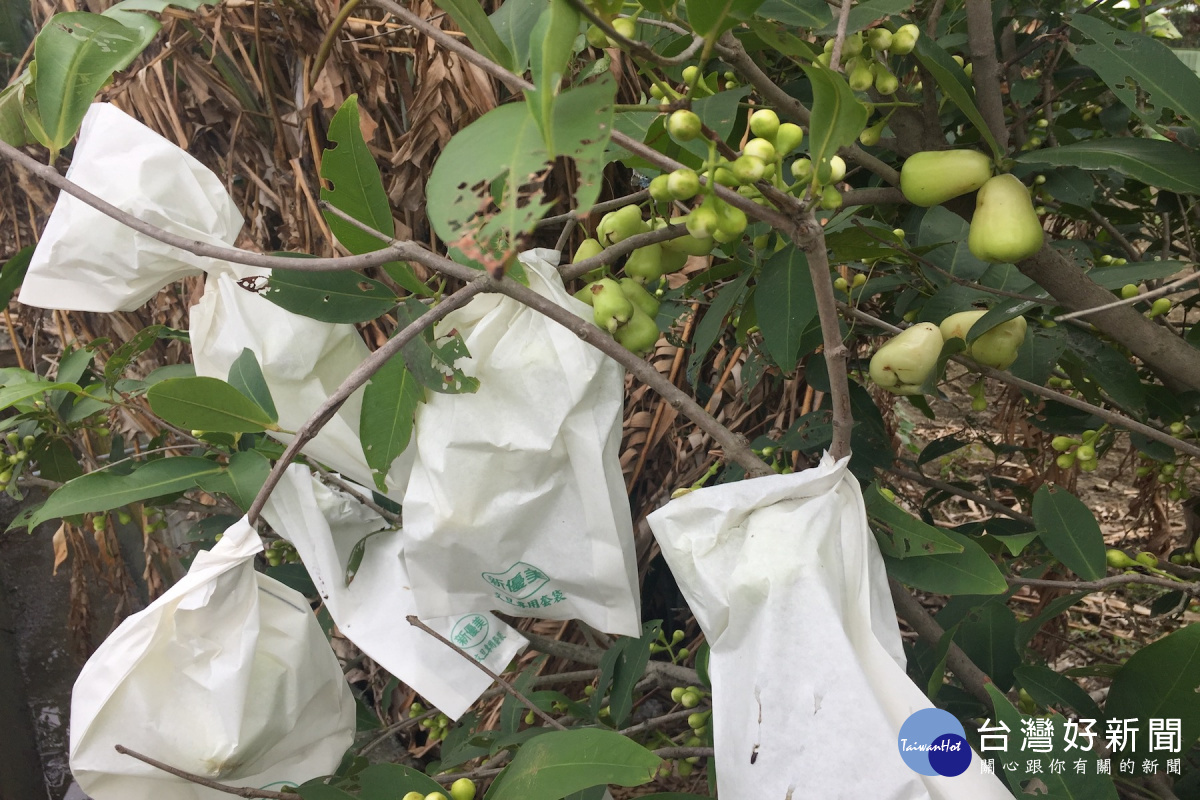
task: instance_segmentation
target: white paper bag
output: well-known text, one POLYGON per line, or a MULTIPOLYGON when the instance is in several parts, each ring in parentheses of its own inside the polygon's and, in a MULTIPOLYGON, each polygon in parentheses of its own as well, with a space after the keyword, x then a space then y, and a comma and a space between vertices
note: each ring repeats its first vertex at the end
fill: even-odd
MULTIPOLYGON (((402 556, 404 532, 384 529, 387 522, 352 497, 327 487, 301 465, 291 465, 264 507, 263 516, 280 535, 292 542, 340 631, 365 653, 451 718, 458 719, 491 684, 491 679, 461 655, 405 620, 408 615, 417 613, 414 595, 402 556), (371 533, 353 581, 346 583, 347 568, 355 545, 371 533)), ((457 644, 496 673, 503 672, 527 641, 520 633, 490 613, 483 611, 445 618, 424 620, 430 627, 457 644)))
POLYGON ((145 610, 125 620, 90 657, 74 686, 71 711, 70 764, 78 784, 96 800, 216 800, 229 796, 176 777, 114 750, 116 743, 191 773, 236 786, 262 787, 300 783, 335 770, 356 731, 354 701, 337 660, 303 595, 253 570, 253 558, 263 545, 245 518, 229 528, 211 551, 199 553, 187 575, 145 610))
MULTIPOLYGON (((232 245, 244 221, 220 180, 192 156, 110 104, 95 103, 85 116, 67 178, 117 207, 170 232, 211 244, 232 245)), ((169 246, 133 230, 64 192, 58 199, 33 256, 18 300, 37 307, 103 312, 136 309, 167 284, 206 268, 209 260, 169 246)))
POLYGON ((819 467, 791 475, 771 476, 700 489, 674 500, 647 518, 666 560, 711 647, 710 673, 713 687, 713 719, 719 796, 732 797, 917 800, 1011 800, 1011 795, 993 775, 982 775, 977 755, 964 774, 952 778, 923 776, 906 767, 898 751, 898 732, 909 714, 932 705, 905 673, 901 642, 881 557, 869 530, 861 493, 844 460, 835 463, 827 454, 819 467))
MULTIPOLYGON (((498 294, 480 296, 439 323, 438 332, 459 331, 471 355, 457 364, 481 383, 475 394, 431 394, 416 414, 414 463, 404 499, 405 529, 412 542, 404 552, 421 616, 433 618, 489 608, 518 616, 582 620, 599 630, 622 635, 641 635, 640 605, 631 518, 619 461, 624 378, 621 367, 553 321, 511 299, 498 294)), ((583 317, 591 310, 567 293, 554 266, 558 253, 539 249, 521 255, 531 289, 583 317)))
MULTIPOLYGON (((103 312, 136 309, 169 283, 202 270, 208 273, 204 295, 191 311, 191 341, 197 374, 226 380, 232 365, 246 347, 254 352, 273 396, 282 429, 296 431, 370 353, 353 325, 321 322, 285 310, 237 283, 240 278, 269 277, 271 272, 190 254, 140 234, 67 194, 61 194, 34 254, 19 297, 24 304, 47 308, 103 312)), ((170 232, 213 244, 232 244, 243 220, 218 177, 180 148, 110 104, 95 103, 85 118, 67 177, 117 207, 170 232)), ((362 389, 354 393, 304 449, 304 453, 360 483, 374 484, 358 436, 362 389)), ((389 472, 388 491, 401 497, 410 464, 403 455, 389 472)), ((281 441, 290 442, 291 435, 271 433, 281 441)))

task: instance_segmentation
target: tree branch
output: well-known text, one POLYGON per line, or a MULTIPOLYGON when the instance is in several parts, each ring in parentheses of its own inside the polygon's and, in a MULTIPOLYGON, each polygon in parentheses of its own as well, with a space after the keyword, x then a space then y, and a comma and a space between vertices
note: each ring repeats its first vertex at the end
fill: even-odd
POLYGON ((1008 152, 1009 134, 1004 114, 1003 100, 1001 94, 1001 73, 996 53, 991 0, 965 0, 973 82, 975 89, 976 103, 991 133, 996 140, 1002 153, 1008 152))
POLYGON ((1092 314, 1097 312, 1154 299, 1163 296, 1174 293, 1187 284, 1200 279, 1200 270, 1158 288, 1130 298, 1122 298, 1097 307, 1079 310, 1054 317, 1056 322, 1061 322, 1092 314))
POLYGON ((849 13, 853 4, 851 0, 841 0, 834 43, 830 56, 830 62, 829 66, 832 71, 837 72, 841 69, 841 58, 843 46, 847 33, 849 13))
POLYGON ((1127 573, 1090 581, 1068 581, 1007 577, 1009 585, 1018 585, 1062 589, 1068 591, 1081 591, 1092 592, 1103 591, 1109 588, 1135 584, 1156 586, 1182 592, 1195 596, 1200 596, 1200 583, 1181 582, 1158 576, 1135 573, 1127 573))
POLYGON ((114 748, 117 752, 134 758, 158 769, 191 782, 211 789, 245 798, 265 798, 269 800, 295 800, 301 796, 293 792, 285 792, 249 787, 236 787, 220 783, 199 775, 187 772, 117 744, 114 748))

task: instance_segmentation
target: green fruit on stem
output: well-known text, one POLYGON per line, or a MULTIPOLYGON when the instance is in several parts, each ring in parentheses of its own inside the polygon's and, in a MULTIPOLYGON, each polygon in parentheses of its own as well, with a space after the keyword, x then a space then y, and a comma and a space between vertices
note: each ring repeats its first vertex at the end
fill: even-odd
POLYGON ((1127 284, 1121 288, 1120 295, 1122 299, 1131 299, 1139 295, 1139 288, 1136 284, 1127 284))
POLYGON ((686 225, 690 234, 698 239, 711 238, 718 228, 719 222, 718 213, 707 203, 692 210, 686 219, 686 225))
POLYGON ((1079 444, 1079 441, 1071 437, 1063 436, 1055 436, 1051 442, 1051 446, 1055 451, 1064 452, 1079 444))
POLYGON ((1166 313, 1172 308, 1172 301, 1168 298, 1163 297, 1157 299, 1153 302, 1150 310, 1147 315, 1148 318, 1153 318, 1166 313))
POLYGON ((1061 469, 1069 469, 1074 466, 1076 459, 1074 453, 1061 453, 1056 459, 1056 465, 1061 469))
POLYGON ((624 295, 632 302, 634 306, 653 319, 658 313, 660 302, 646 291, 642 284, 631 278, 627 277, 619 279, 619 284, 624 295))
POLYGON ((755 157, 766 163, 774 162, 776 158, 776 150, 773 144, 765 138, 755 138, 748 141, 743 148, 743 155, 755 157))
POLYGON ((858 288, 864 285, 867 281, 867 276, 862 273, 856 273, 853 277, 851 283, 852 287, 858 288))
POLYGON ((1156 567, 1160 561, 1153 553, 1146 551, 1141 551, 1133 558, 1139 565, 1147 567, 1156 567))
POLYGON ((912 52, 920 35, 920 30, 916 25, 910 23, 900 27, 893 36, 889 52, 894 55, 906 55, 912 52))
POLYGON ((639 282, 644 283, 656 280, 663 274, 662 263, 662 255, 663 249, 661 244, 655 243, 637 249, 632 252, 626 262, 624 269, 626 275, 639 282))
MULTIPOLYGON (((660 268, 662 274, 666 274, 676 272, 684 267, 687 263, 689 257, 688 253, 668 248, 664 242, 662 249, 660 268)), ((712 245, 711 240, 707 245, 711 251, 712 245)), ((685 236, 686 239, 693 239, 689 236, 685 236)))
POLYGON ((591 306, 593 301, 593 295, 591 290, 592 282, 590 282, 573 294, 574 297, 589 306, 591 306))
POLYGON ((424 800, 425 795, 419 792, 412 791, 407 793, 403 796, 402 800, 424 800))
POLYGON ((1137 562, 1130 558, 1126 553, 1119 549, 1111 548, 1106 551, 1106 561, 1109 567, 1117 569, 1123 569, 1137 566, 1137 562))
POLYGON ((1033 255, 1041 249, 1044 239, 1043 227, 1034 210, 1027 189, 1014 175, 1004 174, 989 179, 978 192, 975 213, 971 221, 968 242, 969 251, 980 260, 996 263, 1015 263, 1033 255))
POLYGON ((726 165, 718 166, 713 173, 713 180, 718 184, 730 188, 734 188, 741 185, 737 178, 729 168, 727 161, 726 165))
POLYGON ((659 337, 659 331, 654 319, 635 306, 628 322, 617 328, 614 333, 615 340, 636 355, 644 355, 653 349, 659 337))
POLYGON ((894 337, 876 351, 870 362, 869 373, 872 380, 882 388, 895 394, 904 395, 920 394, 922 385, 934 370, 941 352, 943 342, 940 330, 931 323, 920 323, 909 328, 894 337))
POLYGON ((881 138, 882 131, 886 123, 884 119, 877 123, 864 129, 859 136, 859 142, 864 146, 870 147, 878 144, 881 138))
POLYGON ((677 200, 687 200, 696 196, 700 190, 699 177, 695 171, 687 168, 681 168, 670 173, 667 177, 667 185, 670 195, 677 200))
POLYGON ((651 180, 648 188, 651 198, 658 203, 668 203, 675 199, 670 192, 668 187, 669 183, 669 176, 664 174, 657 176, 651 180))
POLYGON ((731 164, 730 170, 740 184, 752 184, 764 178, 766 164, 760 159, 751 155, 742 155, 731 164))
POLYGON ((849 63, 848 84, 852 90, 858 92, 865 92, 873 86, 875 77, 868 63, 863 58, 855 58, 849 63))
POLYGON ((604 246, 596 238, 587 238, 578 247, 572 259, 572 263, 577 263, 600 254, 604 250, 604 246))
POLYGON ((601 279, 590 286, 593 296, 594 322, 602 328, 613 334, 622 325, 629 321, 634 312, 634 307, 621 290, 620 285, 614 279, 601 279))
MULTIPOLYGON (((628 40, 634 40, 636 37, 636 23, 633 19, 627 18, 619 18, 612 21, 611 25, 614 31, 621 36, 628 40)), ((614 47, 619 47, 619 42, 606 36, 609 46, 614 47)))
POLYGON ((1081 461, 1092 461, 1096 459, 1096 452, 1094 447, 1087 444, 1083 444, 1077 448, 1075 453, 1077 458, 1081 461))
MULTIPOLYGON (((980 364, 998 369, 1007 369, 1016 359, 1027 332, 1027 321, 1022 317, 1016 317, 992 328, 976 338, 968 347, 967 355, 980 364)), ((987 310, 973 310, 954 314, 944 320, 939 327, 945 341, 955 338, 966 339, 968 333, 976 322, 986 314, 987 310)))
POLYGON ((892 95, 899 89, 899 79, 882 63, 876 63, 874 68, 875 82, 875 88, 881 95, 888 96, 892 95))
POLYGON ((752 114, 749 121, 750 129, 754 136, 763 138, 770 141, 774 141, 781 124, 777 113, 770 109, 758 109, 752 114))
POLYGON ((779 127, 778 131, 773 141, 775 146, 776 153, 780 156, 784 156, 798 148, 803 141, 804 132, 800 126, 792 123, 782 123, 779 127))
POLYGON ((795 180, 799 183, 806 184, 812 180, 814 172, 812 163, 810 159, 806 158, 798 158, 791 164, 791 172, 795 180))
POLYGON ((843 63, 846 59, 855 57, 860 55, 864 46, 864 41, 861 33, 855 33, 846 36, 843 43, 842 52, 843 63))
POLYGON ((587 29, 585 35, 588 44, 593 47, 601 49, 605 48, 609 46, 609 40, 607 34, 596 25, 590 25, 587 29))
POLYGON ((845 161, 840 156, 834 155, 828 161, 829 171, 829 178, 822 183, 840 182, 845 176, 847 168, 845 161))
POLYGON ((460 778, 451 785, 449 790, 452 800, 474 800, 476 793, 476 786, 474 782, 467 778, 460 778))
MULTIPOLYGON (((665 251, 673 251, 688 256, 692 255, 701 256, 709 254, 715 245, 715 243, 710 236, 698 237, 689 234, 665 241, 662 245, 665 251)), ((690 214, 686 216, 675 217, 670 220, 672 225, 686 225, 690 214)), ((667 269, 667 273, 675 270, 667 269)))
POLYGON ((836 290, 842 293, 849 293, 850 285, 844 277, 838 277, 833 283, 835 290, 836 290))
POLYGON ((868 33, 867 43, 874 51, 885 51, 889 50, 893 39, 893 34, 885 28, 878 27, 871 29, 868 33))
POLYGON ((718 225, 713 237, 720 241, 731 241, 742 234, 748 226, 748 218, 744 211, 736 207, 721 203, 718 207, 718 225), (722 236, 727 238, 717 238, 722 236))
POLYGON ((972 400, 971 407, 974 412, 981 412, 987 410, 988 404, 986 398, 979 397, 972 400))
POLYGON ((819 204, 822 209, 832 211, 842 207, 843 199, 841 193, 833 185, 823 187, 819 204))
POLYGON ((667 121, 667 131, 676 142, 686 142, 694 140, 700 136, 702 128, 702 123, 698 115, 692 111, 685 109, 680 109, 672 113, 667 121))
POLYGON ((984 186, 992 176, 992 160, 982 153, 972 150, 919 151, 906 159, 901 169, 901 190, 908 201, 923 208, 935 206, 984 186))
POLYGON ((639 206, 631 204, 604 215, 597 227, 597 239, 603 245, 615 244, 631 236, 648 231, 648 227, 641 217, 641 210, 639 206))

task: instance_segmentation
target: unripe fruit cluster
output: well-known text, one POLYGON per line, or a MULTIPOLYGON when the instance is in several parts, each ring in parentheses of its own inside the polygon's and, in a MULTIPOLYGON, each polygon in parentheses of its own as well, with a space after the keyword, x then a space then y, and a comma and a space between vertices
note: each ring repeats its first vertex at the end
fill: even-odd
POLYGON ((1081 438, 1076 438, 1065 436, 1057 436, 1052 439, 1051 447, 1059 454, 1056 458, 1056 463, 1059 468, 1067 470, 1077 465, 1082 472, 1094 472, 1098 466, 1098 454, 1096 449, 1097 439, 1100 431, 1094 430, 1087 430, 1082 433, 1081 438))
MULTIPOLYGON (((899 81, 887 66, 887 55, 906 55, 912 52, 920 35, 919 28, 913 24, 902 25, 895 33, 879 26, 864 33, 858 32, 846 36, 843 42, 840 59, 840 67, 847 77, 848 83, 854 91, 865 92, 873 87, 880 95, 893 95, 898 87, 899 81)), ((825 42, 823 53, 816 58, 817 62, 827 67, 831 64, 833 48, 836 40, 832 38, 825 42)))
MULTIPOLYGON (((1135 474, 1140 479, 1152 478, 1154 482, 1165 488, 1170 487, 1167 491, 1168 497, 1171 501, 1188 500, 1191 496, 1185 477, 1190 464, 1187 460, 1182 460, 1179 464, 1158 462, 1142 452, 1140 455, 1143 463, 1137 467, 1135 474)), ((1177 436, 1183 433, 1186 427, 1181 423, 1174 423, 1171 427, 1171 432, 1177 436)))
POLYGON ((676 687, 672 689, 671 694, 672 701, 677 703, 687 709, 694 708, 699 705, 705 695, 704 691, 700 687, 692 686, 686 687, 676 687))
POLYGON ((0 455, 0 490, 7 489, 14 480, 14 476, 20 474, 28 459, 29 453, 36 443, 36 438, 31 435, 21 436, 16 432, 9 432, 5 438, 7 455, 0 455))
POLYGON ((294 546, 290 542, 280 539, 271 543, 266 549, 264 555, 270 567, 278 567, 284 564, 296 564, 301 562, 299 555, 294 546))
POLYGON ((659 336, 659 331, 655 320, 660 302, 638 282, 628 277, 618 280, 603 278, 589 283, 576 294, 577 298, 592 306, 595 324, 609 332, 623 346, 639 356, 651 351, 659 336))

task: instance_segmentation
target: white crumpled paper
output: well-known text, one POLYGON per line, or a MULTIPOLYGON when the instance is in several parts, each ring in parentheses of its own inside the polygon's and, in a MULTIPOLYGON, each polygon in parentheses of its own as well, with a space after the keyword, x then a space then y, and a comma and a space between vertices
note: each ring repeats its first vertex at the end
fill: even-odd
MULTIPOLYGON (((18 298, 23 304, 47 308, 104 312, 136 309, 172 281, 206 271, 205 296, 191 309, 191 342, 197 375, 227 379, 232 365, 246 347, 254 352, 271 392, 282 428, 294 432, 370 353, 353 325, 322 322, 287 311, 237 284, 239 279, 255 276, 269 277, 270 271, 192 255, 134 231, 67 194, 61 194, 37 247, 18 298)), ((67 177, 117 207, 170 232, 212 244, 230 245, 242 226, 242 218, 218 177, 186 152, 110 104, 95 103, 86 115, 67 177)), ((358 435, 363 389, 354 393, 304 449, 306 454, 360 483, 374 484, 358 435)), ((403 455, 389 472, 388 491, 401 495, 410 463, 403 455)), ((290 442, 291 435, 271 433, 281 441, 290 442)))
MULTIPOLYGON (((209 244, 226 245, 233 243, 244 221, 221 181, 195 158, 110 104, 93 104, 84 119, 67 178, 126 212, 171 232, 209 244)), ((143 304, 168 283, 207 268, 208 260, 142 235, 64 192, 59 198, 34 253, 18 300, 37 307, 100 312, 131 310, 143 304)))
POLYGON ((145 610, 126 619, 100 646, 84 666, 73 689, 70 731, 70 766, 79 785, 96 800, 217 800, 228 795, 173 776, 113 749, 118 744, 189 772, 235 786, 262 787, 301 783, 335 770, 355 733, 355 704, 338 662, 304 596, 253 569, 253 558, 263 544, 244 518, 229 528, 211 551, 198 554, 187 575, 145 610))
MULTIPOLYGON (((403 558, 404 538, 401 530, 386 530, 386 521, 354 498, 325 486, 302 465, 291 465, 269 499, 262 513, 273 529, 293 543, 339 630, 377 663, 418 692, 448 716, 457 720, 492 683, 491 678, 439 641, 406 621, 407 616, 418 612, 403 558), (345 579, 354 546, 370 534, 358 569, 348 586, 345 579)), ((520 633, 485 610, 447 618, 422 620, 431 627, 499 674, 528 642, 520 633)))
POLYGON ((835 463, 827 454, 819 467, 790 475, 770 476, 697 490, 674 500, 647 518, 664 556, 711 647, 710 673, 713 689, 713 719, 719 796, 733 798, 806 797, 893 800, 1012 800, 995 775, 982 775, 977 754, 964 774, 952 778, 923 776, 906 767, 896 746, 900 727, 911 713, 932 705, 905 673, 903 653, 882 559, 869 531, 861 493, 844 460, 835 463))
MULTIPOLYGON (((502 294, 476 296, 467 306, 446 316, 436 330, 460 332, 471 355, 456 364, 481 382, 474 394, 432 394, 417 410, 412 471, 404 498, 404 527, 412 543, 403 550, 421 618, 435 618, 488 608, 517 616, 581 620, 609 634, 641 635, 640 605, 631 518, 619 461, 624 380, 622 368, 554 321, 502 294)), ((558 252, 537 249, 520 255, 531 289, 583 317, 591 310, 567 293, 554 266, 558 252)))

